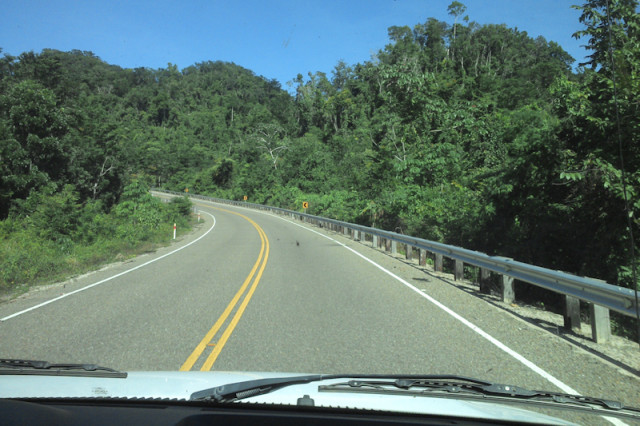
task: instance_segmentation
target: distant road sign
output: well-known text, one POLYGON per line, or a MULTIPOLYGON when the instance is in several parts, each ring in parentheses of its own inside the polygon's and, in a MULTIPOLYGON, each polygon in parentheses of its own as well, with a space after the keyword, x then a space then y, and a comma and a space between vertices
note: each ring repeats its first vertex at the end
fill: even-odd
POLYGON ((309 204, 309 203, 305 201, 305 202, 302 203, 303 208, 306 209, 308 208, 309 204))
POLYGON ((185 192, 188 193, 189 192, 188 188, 185 188, 185 192))
POLYGON ((247 201, 248 197, 249 196, 244 195, 243 199, 245 200, 243 201, 247 201))

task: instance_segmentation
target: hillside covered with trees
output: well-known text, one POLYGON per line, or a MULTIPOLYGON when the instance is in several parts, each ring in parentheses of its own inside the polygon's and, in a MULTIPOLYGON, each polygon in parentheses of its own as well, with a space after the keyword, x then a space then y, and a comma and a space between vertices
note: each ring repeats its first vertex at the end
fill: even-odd
MULTIPOLYGON (((392 230, 600 279, 632 288, 630 226, 638 236, 640 207, 640 23, 637 0, 610 1, 611 27, 609 32, 605 0, 590 0, 580 7, 584 30, 576 34, 590 49, 589 61, 573 71, 573 59, 558 44, 503 25, 479 25, 466 15, 464 5, 456 1, 449 6, 451 23, 431 19, 411 27, 389 27, 389 42, 370 61, 356 64, 337 63, 330 75, 320 72, 294 75, 287 92, 278 84, 232 63, 204 62, 179 70, 172 63, 162 69, 124 69, 104 62, 90 52, 45 50, 0 58, 0 204, 5 254, 10 234, 40 227, 43 238, 75 244, 87 237, 97 215, 124 214, 123 202, 139 189, 151 186, 236 199, 296 209, 308 200, 311 213, 392 230), (37 216, 50 209, 70 212, 74 232, 48 229, 56 225, 37 216), (622 187, 622 157, 627 185, 622 187)), ((160 226, 159 215, 152 226, 160 226)))

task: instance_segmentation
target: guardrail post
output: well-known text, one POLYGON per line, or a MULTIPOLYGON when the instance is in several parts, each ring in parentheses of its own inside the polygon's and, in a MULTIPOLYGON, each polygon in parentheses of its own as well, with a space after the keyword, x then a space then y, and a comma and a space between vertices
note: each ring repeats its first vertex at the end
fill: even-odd
POLYGON ((393 255, 397 254, 397 242, 395 240, 391 240, 391 254, 393 255))
POLYGON ((406 258, 407 260, 411 260, 413 257, 413 248, 411 245, 407 244, 406 245, 406 258))
POLYGON ((515 299, 515 294, 513 286, 513 277, 508 276, 503 274, 502 279, 502 298, 503 302, 508 303, 512 303, 515 299))
POLYGON ((419 265, 422 266, 426 266, 426 250, 422 249, 419 249, 419 265))
POLYGON ((593 340, 597 343, 602 343, 610 340, 611 332, 609 314, 609 310, 603 306, 592 304, 590 304, 591 317, 592 335, 593 340))
POLYGON ((480 273, 479 282, 480 292, 486 294, 490 294, 491 292, 491 271, 485 268, 480 268, 480 273))
POLYGON ((575 332, 579 331, 581 327, 580 312, 580 299, 567 295, 565 295, 565 308, 563 318, 564 316, 564 328, 571 330, 575 332))
POLYGON ((455 259, 454 279, 457 280, 462 280, 464 275, 464 263, 460 260, 455 259))
POLYGON ((444 271, 443 270, 443 255, 438 253, 436 253, 435 258, 435 271, 440 272, 444 271))
MULTIPOLYGON (((495 265, 501 280, 500 286, 503 300, 509 302, 514 300, 514 280, 500 274, 512 274, 520 281, 543 287, 564 295, 580 294, 580 302, 571 297, 566 297, 564 317, 565 326, 576 330, 580 325, 579 316, 579 302, 590 303, 593 340, 600 342, 610 339, 611 327, 609 320, 609 310, 635 317, 634 305, 636 298, 633 290, 614 286, 603 281, 525 264, 503 256, 489 256, 483 253, 466 251, 462 253, 458 247, 442 245, 434 245, 432 241, 411 237, 402 238, 407 249, 406 253, 409 258, 413 247, 421 246, 419 263, 426 264, 428 255, 435 254, 434 271, 443 272, 443 256, 466 259, 469 265, 495 265), (594 301, 603 305, 591 306, 594 301), (605 295, 604 299, 598 296, 601 292, 605 295), (412 247, 405 244, 413 244, 412 247)), ((265 211, 269 211, 309 223, 321 223, 338 233, 346 232, 345 228, 361 226, 316 217, 312 215, 304 219, 299 212, 247 203, 189 194, 189 198, 206 200, 218 203, 248 207, 265 211)), ((381 250, 392 251, 392 240, 396 238, 396 234, 372 228, 361 227, 372 232, 372 246, 381 250)), ((481 292, 490 292, 493 275, 481 269, 479 283, 481 292)), ((169 191, 152 188, 153 195, 168 194, 175 196, 184 196, 181 192, 169 191)), ((456 265, 456 278, 461 278, 460 266, 456 265)), ((362 237, 363 231, 353 232, 354 238, 362 237)), ((166 198, 162 197, 162 202, 169 202, 166 198)), ((396 246, 393 251, 396 255, 396 246)))

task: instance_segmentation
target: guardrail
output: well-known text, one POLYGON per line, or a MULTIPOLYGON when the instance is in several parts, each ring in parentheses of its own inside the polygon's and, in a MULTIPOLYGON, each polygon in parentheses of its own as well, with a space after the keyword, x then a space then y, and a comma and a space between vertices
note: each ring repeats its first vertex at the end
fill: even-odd
POLYGON ((580 301, 590 303, 592 335, 594 342, 604 342, 610 338, 611 330, 609 318, 610 310, 629 316, 637 317, 637 291, 612 285, 600 280, 573 275, 568 273, 535 266, 516 261, 510 258, 492 256, 479 252, 383 230, 275 207, 239 201, 235 201, 171 191, 151 189, 155 192, 201 199, 213 202, 270 211, 288 216, 342 233, 358 240, 371 240, 372 246, 385 249, 396 255, 398 243, 405 245, 407 258, 413 257, 413 249, 419 249, 419 263, 425 266, 427 252, 435 254, 435 270, 442 272, 444 257, 455 260, 454 277, 457 281, 463 278, 464 264, 480 268, 480 276, 479 283, 481 292, 490 293, 490 272, 498 274, 502 277, 500 288, 503 301, 510 302, 514 301, 513 279, 532 284, 565 295, 564 327, 575 330, 580 328, 580 301))

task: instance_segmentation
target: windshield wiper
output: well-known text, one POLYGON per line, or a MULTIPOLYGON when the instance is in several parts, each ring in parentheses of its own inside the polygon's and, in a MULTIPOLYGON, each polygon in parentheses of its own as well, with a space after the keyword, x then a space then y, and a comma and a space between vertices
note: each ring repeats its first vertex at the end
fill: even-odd
POLYGON ((99 366, 95 364, 50 363, 46 361, 13 359, 0 359, 0 375, 50 375, 69 376, 102 377, 126 378, 128 373, 118 371, 110 368, 99 366))
POLYGON ((272 392, 283 387, 325 380, 350 378, 351 379, 386 379, 409 380, 417 381, 420 380, 458 380, 474 384, 478 386, 489 386, 491 383, 461 376, 447 375, 359 375, 333 374, 335 375, 308 375, 251 380, 223 385, 196 392, 191 395, 190 400, 210 400, 218 402, 230 402, 272 392))
POLYGON ((190 400, 223 402, 231 402, 269 393, 284 387, 319 381, 338 379, 350 379, 349 381, 319 386, 318 391, 382 393, 392 394, 441 396, 454 393, 456 398, 496 398, 508 402, 547 404, 560 404, 567 408, 584 409, 600 408, 636 417, 640 415, 640 409, 624 406, 621 402, 598 398, 533 390, 517 386, 489 382, 467 377, 454 375, 355 375, 335 374, 337 375, 309 375, 251 380, 223 385, 196 392, 191 395, 190 400))
POLYGON ((210 400, 218 402, 228 402, 235 401, 271 392, 277 389, 288 386, 324 380, 330 378, 344 378, 348 376, 341 376, 335 377, 328 375, 303 375, 305 376, 284 377, 252 380, 222 385, 192 393, 190 397, 191 401, 200 400, 210 400))
POLYGON ((640 415, 640 409, 624 406, 621 402, 599 398, 588 397, 584 396, 532 390, 516 386, 478 381, 474 379, 470 381, 466 378, 451 376, 450 378, 439 376, 421 378, 401 378, 394 380, 353 380, 329 385, 319 386, 319 391, 336 391, 340 392, 357 391, 380 393, 391 393, 404 394, 408 392, 419 395, 442 393, 452 393, 457 394, 461 397, 466 396, 490 396, 512 401, 514 400, 571 405, 578 408, 592 408, 597 407, 615 411, 625 410, 636 415, 640 415))

